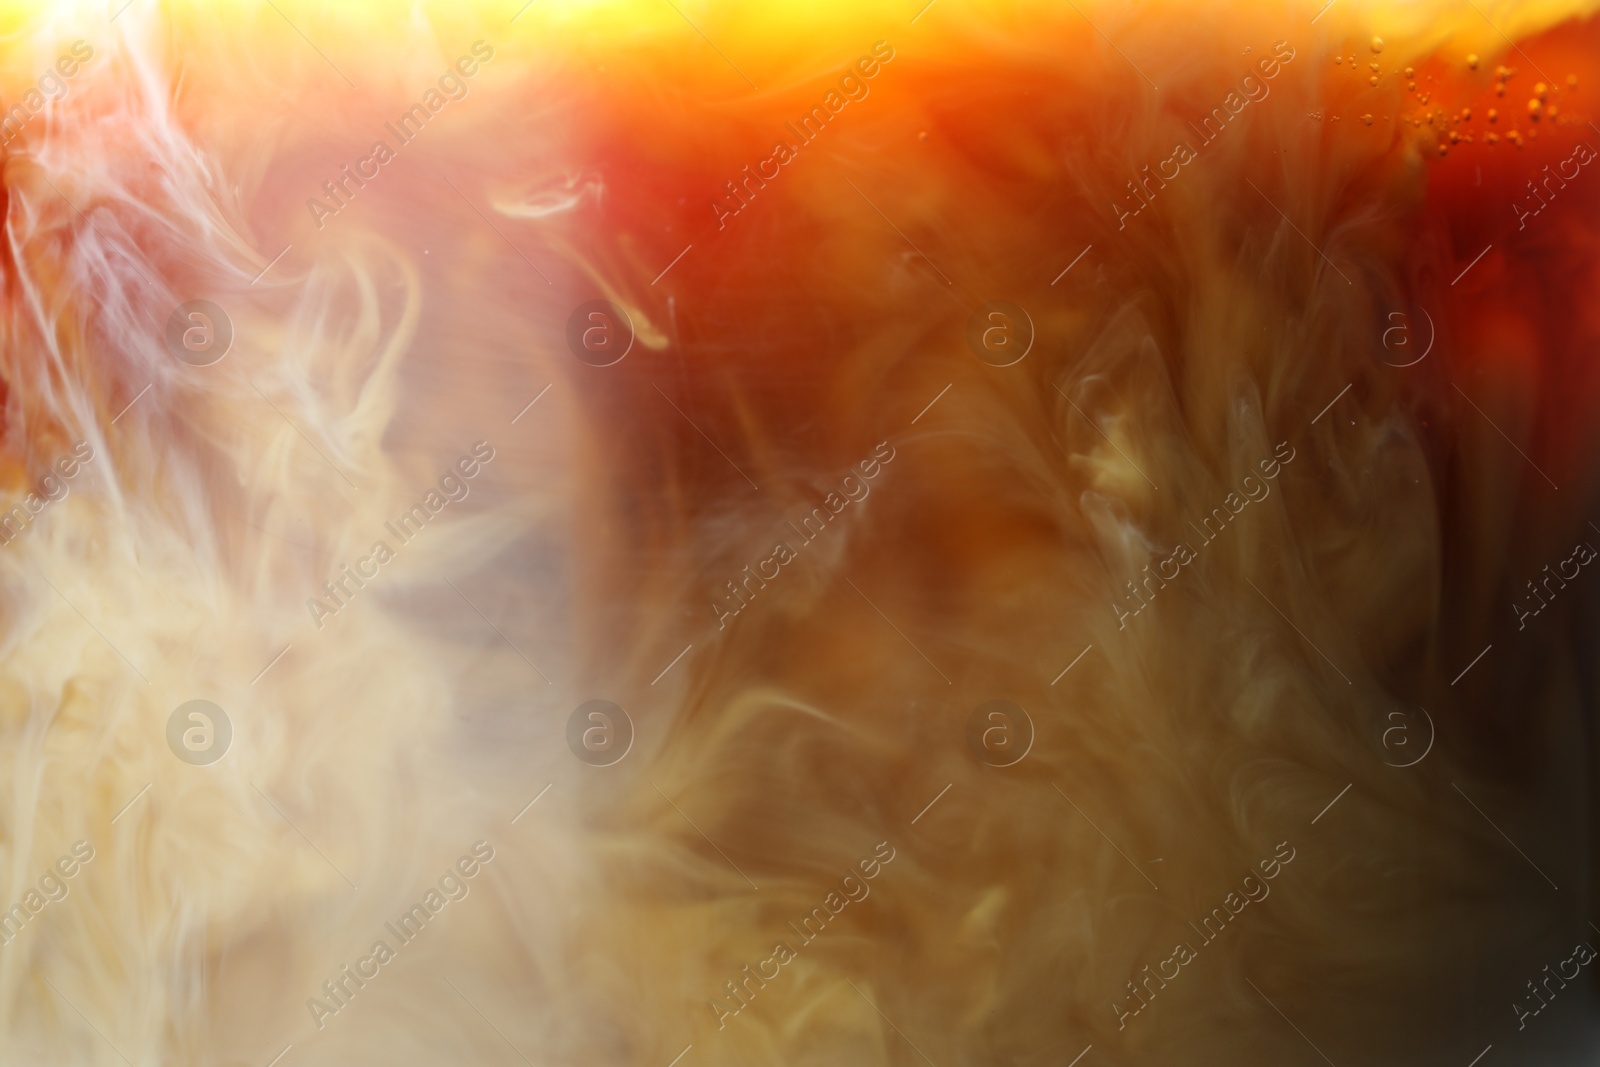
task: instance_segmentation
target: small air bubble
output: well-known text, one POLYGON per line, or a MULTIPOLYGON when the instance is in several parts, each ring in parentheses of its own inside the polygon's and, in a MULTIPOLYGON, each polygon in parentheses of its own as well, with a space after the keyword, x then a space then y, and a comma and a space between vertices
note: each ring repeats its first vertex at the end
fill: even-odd
POLYGON ((1343 61, 1343 57, 1335 55, 1334 60, 1335 65, 1342 65, 1343 61))
POLYGON ((1496 123, 1498 119, 1498 113, 1497 109, 1491 108, 1487 112, 1487 118, 1490 123, 1496 123))
POLYGON ((1369 84, 1373 86, 1377 86, 1380 80, 1377 75, 1372 75, 1369 79, 1369 84))
POLYGON ((1361 118, 1364 124, 1371 126, 1374 120, 1372 114, 1368 113, 1369 114, 1363 114, 1361 118))
POLYGON ((1371 49, 1374 53, 1381 53, 1384 47, 1384 42, 1381 37, 1375 36, 1371 39, 1370 45, 1371 49))
POLYGON ((1479 62, 1479 57, 1475 54, 1469 54, 1467 57, 1467 63, 1470 69, 1477 69, 1479 62))

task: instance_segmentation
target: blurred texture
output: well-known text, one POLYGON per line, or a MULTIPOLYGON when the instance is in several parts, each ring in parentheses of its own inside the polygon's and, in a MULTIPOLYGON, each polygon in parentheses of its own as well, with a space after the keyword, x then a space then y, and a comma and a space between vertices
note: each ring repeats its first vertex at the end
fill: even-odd
POLYGON ((1596 645, 1600 623, 1600 30, 1595 1, 1371 3, 848 2, 115 3, 0 7, 5 236, 0 323, 0 908, 0 1062, 8 1064, 1012 1064, 1590 1064, 1596 1055, 1596 645))

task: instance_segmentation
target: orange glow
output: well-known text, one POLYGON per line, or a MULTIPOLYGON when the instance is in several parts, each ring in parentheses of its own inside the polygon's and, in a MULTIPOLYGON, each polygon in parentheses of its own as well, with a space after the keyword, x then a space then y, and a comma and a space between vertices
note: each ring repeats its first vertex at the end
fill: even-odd
POLYGON ((1591 984, 1600 576, 1600 0, 1130 3, 1030 0, 360 3, 115 1, 0 4, 0 130, 6 227, 0 315, 0 924, 0 1062, 66 1064, 1077 1065, 1296 1063, 1591 1064, 1600 1037, 1591 984))

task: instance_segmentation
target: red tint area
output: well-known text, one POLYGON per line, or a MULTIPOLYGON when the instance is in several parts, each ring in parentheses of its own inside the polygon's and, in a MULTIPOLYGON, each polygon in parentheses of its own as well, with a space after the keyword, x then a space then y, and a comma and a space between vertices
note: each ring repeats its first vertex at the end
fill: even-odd
POLYGON ((1486 412, 1503 407, 1515 419, 1518 407, 1540 412, 1525 449, 1556 483, 1588 474, 1595 388, 1600 382, 1600 276, 1596 275, 1597 225, 1600 221, 1600 132, 1594 123, 1600 90, 1600 22, 1560 26, 1477 68, 1433 66, 1426 73, 1437 78, 1428 110, 1449 152, 1431 164, 1429 210, 1444 222, 1452 255, 1451 267, 1440 283, 1449 301, 1454 376, 1486 412))

